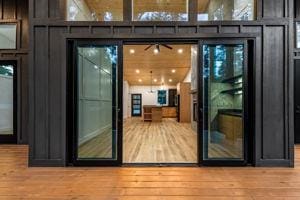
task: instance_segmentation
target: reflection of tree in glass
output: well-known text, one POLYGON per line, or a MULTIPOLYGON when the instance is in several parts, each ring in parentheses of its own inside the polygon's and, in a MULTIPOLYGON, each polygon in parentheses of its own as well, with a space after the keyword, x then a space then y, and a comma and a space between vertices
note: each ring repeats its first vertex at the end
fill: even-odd
POLYGON ((137 16, 137 21, 186 21, 188 20, 188 16, 187 13, 183 13, 165 12, 160 12, 154 11, 156 12, 147 12, 139 13, 137 16))
POLYGON ((214 78, 215 80, 219 80, 225 76, 226 77, 225 73, 226 63, 226 47, 223 45, 218 45, 216 46, 215 47, 214 55, 213 72, 214 78))
POLYGON ((11 76, 13 76, 13 67, 11 66, 0 66, 0 75, 11 76))
POLYGON ((205 78, 209 77, 210 67, 209 69, 210 65, 209 67, 210 58, 209 49, 208 45, 204 45, 203 55, 204 59, 203 58, 204 62, 203 60, 204 64, 203 62, 204 68, 203 74, 204 78, 205 78))
POLYGON ((243 73, 243 64, 244 58, 243 45, 238 45, 235 47, 234 48, 233 52, 234 56, 233 54, 234 62, 233 60, 234 70, 234 74, 235 76, 240 75, 243 73))
POLYGON ((105 48, 105 50, 106 54, 110 57, 108 58, 112 64, 117 64, 117 47, 113 46, 105 48))

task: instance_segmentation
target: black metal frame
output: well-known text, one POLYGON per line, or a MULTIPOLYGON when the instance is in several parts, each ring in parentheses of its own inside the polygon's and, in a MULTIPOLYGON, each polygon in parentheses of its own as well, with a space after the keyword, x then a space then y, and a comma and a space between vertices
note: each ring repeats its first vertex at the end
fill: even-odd
POLYGON ((142 94, 140 94, 134 93, 136 94, 131 94, 131 116, 134 117, 138 117, 142 116, 142 94), (134 108, 133 110, 133 105, 137 105, 135 104, 133 104, 133 99, 134 101, 133 96, 135 95, 139 95, 140 97, 140 114, 134 114, 133 112, 134 108))
POLYGON ((14 60, 0 60, 0 64, 5 65, 12 65, 14 70, 13 79, 13 135, 0 135, 0 144, 17 144, 18 136, 18 78, 17 62, 14 60))
POLYGON ((123 60, 123 50, 122 43, 118 41, 103 41, 99 40, 95 41, 83 40, 76 40, 74 41, 70 41, 69 45, 69 49, 68 80, 67 79, 68 90, 67 99, 72 102, 69 106, 67 110, 68 116, 69 118, 67 127, 68 131, 68 145, 67 151, 69 159, 67 164, 77 166, 120 166, 122 163, 122 133, 123 119, 122 98, 118 98, 123 95, 123 74, 122 70, 123 60), (77 72, 78 74, 77 68, 78 64, 77 63, 77 47, 102 46, 113 46, 111 45, 117 46, 118 56, 118 61, 112 74, 113 91, 117 90, 117 94, 114 92, 112 94, 112 104, 113 102, 112 111, 112 131, 113 129, 112 150, 113 148, 112 157, 117 158, 105 159, 107 158, 83 159, 78 159, 78 143, 77 116, 78 112, 77 103, 77 89, 78 85, 77 72))
POLYGON ((249 147, 249 144, 252 144, 251 139, 254 139, 249 137, 249 130, 251 130, 253 119, 249 116, 253 116, 249 112, 249 99, 253 97, 249 97, 249 85, 252 85, 249 82, 249 76, 248 72, 249 68, 248 55, 248 39, 240 39, 238 38, 234 39, 223 39, 205 40, 199 41, 199 46, 198 75, 199 73, 198 80, 198 88, 203 88, 203 81, 201 77, 203 77, 203 45, 215 45, 219 44, 226 45, 244 44, 244 68, 243 81, 244 79, 243 88, 243 122, 244 144, 243 148, 244 154, 244 160, 232 159, 218 159, 204 160, 203 151, 205 147, 205 143, 204 138, 203 128, 205 125, 204 116, 205 112, 204 103, 204 97, 203 92, 198 92, 198 103, 199 101, 198 116, 199 122, 204 121, 201 125, 198 123, 199 142, 198 145, 199 151, 202 152, 198 154, 199 158, 199 164, 205 166, 243 166, 247 165, 252 161, 248 158, 252 156, 253 150, 252 152, 253 147, 249 147))
MULTIPOLYGON (((161 38, 155 39, 150 39, 140 38, 138 39, 121 39, 109 40, 109 41, 101 39, 79 39, 81 40, 73 39, 69 40, 69 51, 68 56, 73 58, 69 59, 68 68, 68 78, 67 82, 68 88, 67 99, 71 100, 72 103, 67 110, 68 117, 72 117, 72 120, 67 122, 68 123, 67 150, 69 156, 68 163, 69 165, 82 166, 119 166, 123 165, 140 166, 193 166, 197 164, 201 166, 243 166, 247 164, 254 164, 247 158, 253 154, 253 147, 248 145, 248 143, 254 145, 249 141, 253 139, 248 137, 247 126, 251 130, 253 119, 246 114, 249 110, 248 106, 249 100, 248 91, 248 46, 247 42, 252 39, 246 38, 221 38, 205 39, 201 38, 183 39, 174 38, 170 39, 161 38), (214 160, 204 161, 202 153, 203 151, 202 124, 200 124, 201 120, 198 120, 197 149, 198 159, 197 163, 123 163, 123 119, 122 120, 123 112, 122 104, 123 96, 123 45, 144 44, 149 44, 149 42, 175 44, 198 44, 198 50, 199 54, 198 57, 198 89, 203 87, 201 79, 202 75, 202 65, 203 59, 201 51, 203 44, 213 44, 211 43, 220 44, 244 44, 244 49, 245 53, 244 60, 245 64, 244 75, 244 105, 248 105, 244 109, 244 122, 249 122, 244 124, 244 148, 245 158, 243 161, 227 160, 214 160), (75 48, 74 48, 76 41, 80 41, 90 45, 104 44, 109 45, 119 45, 118 60, 119 58, 118 67, 118 108, 119 112, 118 121, 118 130, 117 159, 116 161, 106 160, 77 160, 73 153, 76 146, 74 139, 74 135, 69 134, 77 131, 75 129, 76 122, 73 117, 77 114, 72 113, 76 105, 74 101, 74 84, 69 84, 74 82, 73 78, 76 77, 72 68, 74 66, 74 55, 76 55, 75 48)), ((203 106, 202 97, 202 93, 198 91, 198 119, 202 119, 202 111, 203 106)))

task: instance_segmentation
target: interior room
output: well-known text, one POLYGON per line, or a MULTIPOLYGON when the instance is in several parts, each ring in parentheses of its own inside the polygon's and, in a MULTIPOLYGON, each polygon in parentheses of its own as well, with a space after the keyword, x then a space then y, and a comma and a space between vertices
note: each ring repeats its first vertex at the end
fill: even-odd
MULTIPOLYGON (((123 21, 123 0, 67 0, 67 21, 123 21)), ((197 15, 197 21, 234 20, 253 20, 255 17, 256 1, 252 0, 198 0, 197 15)), ((161 0, 157 1, 149 0, 145 0, 141 1, 137 0, 132 0, 132 21, 189 21, 188 16, 189 2, 186 0, 161 0)))
POLYGON ((193 97, 197 90, 195 71, 197 67, 197 45, 183 44, 160 44, 151 43, 140 45, 124 45, 123 50, 124 82, 123 93, 123 116, 124 120, 123 131, 123 163, 197 163, 197 131, 196 122, 193 113, 195 99, 193 97))

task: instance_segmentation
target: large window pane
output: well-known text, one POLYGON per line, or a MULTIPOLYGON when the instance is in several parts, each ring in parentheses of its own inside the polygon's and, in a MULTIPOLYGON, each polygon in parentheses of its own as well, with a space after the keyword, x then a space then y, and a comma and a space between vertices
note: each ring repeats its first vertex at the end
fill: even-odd
POLYGON ((78 159, 116 159, 116 127, 115 114, 114 114, 116 106, 116 92, 117 94, 116 84, 114 80, 117 62, 117 46, 100 46, 96 47, 78 47, 78 84, 77 97, 78 113, 77 117, 78 143, 78 159))
POLYGON ((0 65, 0 135, 13 135, 13 90, 13 73, 14 75, 13 66, 11 65, 0 65))
POLYGON ((244 138, 243 124, 244 118, 243 102, 244 94, 244 84, 243 80, 244 68, 244 46, 242 45, 204 45, 203 50, 203 62, 204 108, 204 160, 220 160, 233 159, 244 160, 244 152, 243 148, 244 138))
POLYGON ((123 19, 123 0, 67 0, 67 20, 70 21, 122 21, 123 19))
POLYGON ((188 0, 133 0, 133 21, 187 21, 188 19, 188 0))
POLYGON ((255 1, 257 0, 198 0, 198 21, 212 21, 233 20, 254 20, 255 18, 255 1))
POLYGON ((300 48, 300 22, 297 22, 296 27, 297 31, 296 29, 296 38, 297 46, 296 44, 297 48, 300 48))
POLYGON ((14 24, 0 24, 0 49, 16 49, 16 34, 17 26, 14 24))

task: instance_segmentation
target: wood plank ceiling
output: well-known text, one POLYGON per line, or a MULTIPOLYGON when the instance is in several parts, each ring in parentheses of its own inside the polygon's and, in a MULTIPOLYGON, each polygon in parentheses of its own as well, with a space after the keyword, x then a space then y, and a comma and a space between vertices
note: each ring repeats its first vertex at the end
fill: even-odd
MULTIPOLYGON (((187 12, 188 6, 188 0, 156 0, 158 1, 150 0, 142 0, 144 1, 137 0, 133 0, 133 11, 136 16, 138 13, 151 12, 164 12, 179 13, 183 13, 187 12)), ((91 12, 95 12, 100 21, 104 19, 105 12, 110 12, 115 20, 123 20, 123 0, 84 0, 88 6, 91 12)), ((210 2, 210 0, 198 0, 198 13, 204 13, 206 12, 210 2)))
POLYGON ((152 80, 153 85, 175 85, 178 83, 183 81, 188 73, 191 67, 191 49, 192 45, 170 45, 173 49, 171 50, 167 48, 160 46, 160 52, 156 54, 154 52, 155 47, 151 47, 149 50, 145 51, 145 48, 150 45, 124 45, 124 64, 124 80, 128 81, 129 85, 151 85, 151 80, 150 71, 154 72, 152 80))
POLYGON ((95 12, 96 15, 100 21, 104 20, 105 14, 107 12, 111 13, 113 20, 118 21, 123 20, 123 0, 85 0, 86 3, 91 11, 91 12, 95 12))

